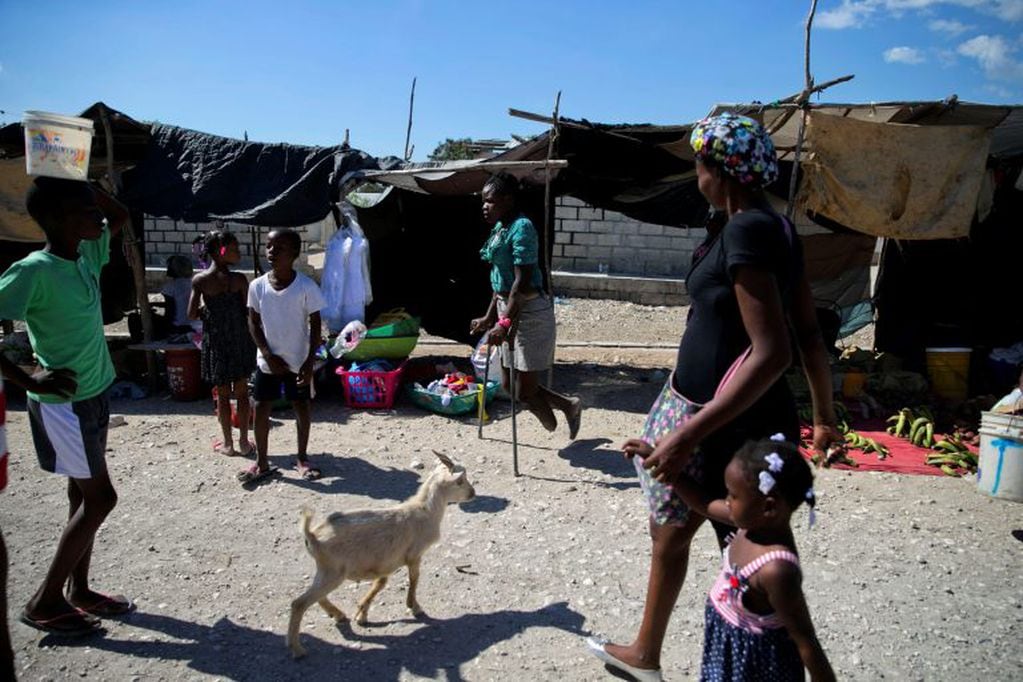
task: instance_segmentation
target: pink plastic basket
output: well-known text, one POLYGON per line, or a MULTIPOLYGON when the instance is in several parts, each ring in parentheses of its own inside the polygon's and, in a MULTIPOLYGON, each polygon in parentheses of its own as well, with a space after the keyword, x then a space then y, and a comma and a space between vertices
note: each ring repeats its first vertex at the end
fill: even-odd
POLYGON ((344 393, 344 401, 347 407, 366 409, 370 408, 389 409, 393 404, 398 392, 405 363, 390 372, 372 371, 350 371, 340 366, 334 371, 340 377, 344 393))

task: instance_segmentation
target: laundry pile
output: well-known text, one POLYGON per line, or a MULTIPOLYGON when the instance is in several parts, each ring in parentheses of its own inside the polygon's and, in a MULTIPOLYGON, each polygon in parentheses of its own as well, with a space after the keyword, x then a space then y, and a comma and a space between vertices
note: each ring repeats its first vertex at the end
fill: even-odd
POLYGON ((425 388, 419 383, 415 384, 415 390, 424 391, 439 396, 442 405, 449 406, 453 398, 465 395, 474 395, 480 390, 475 376, 456 371, 446 374, 441 378, 430 382, 425 388))

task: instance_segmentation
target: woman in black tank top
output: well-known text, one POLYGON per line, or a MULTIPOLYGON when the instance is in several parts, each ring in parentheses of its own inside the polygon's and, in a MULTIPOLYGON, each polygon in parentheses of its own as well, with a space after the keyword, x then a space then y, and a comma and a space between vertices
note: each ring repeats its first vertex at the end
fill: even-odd
MULTIPOLYGON (((692 301, 690 315, 680 346, 671 388, 692 407, 685 421, 652 444, 633 438, 622 447, 628 456, 641 456, 647 473, 673 496, 670 485, 683 472, 699 471, 698 483, 710 496, 723 493, 723 470, 741 443, 781 432, 793 443, 799 438, 795 404, 782 375, 793 361, 791 329, 807 375, 814 406, 814 446, 824 449, 843 440, 835 427, 829 364, 803 267, 801 246, 792 225, 769 207, 762 189, 777 178, 778 168, 772 141, 760 124, 746 117, 727 113, 701 121, 694 127, 691 140, 695 155, 699 189, 712 206, 726 214, 725 225, 709 233, 685 282, 692 301)), ((650 528, 653 548, 643 621, 634 641, 629 646, 592 641, 589 649, 601 660, 642 680, 660 680, 659 657, 668 622, 687 570, 690 541, 705 519, 681 506, 682 513, 666 521, 652 514, 650 528)), ((729 528, 718 527, 720 541, 729 528)))

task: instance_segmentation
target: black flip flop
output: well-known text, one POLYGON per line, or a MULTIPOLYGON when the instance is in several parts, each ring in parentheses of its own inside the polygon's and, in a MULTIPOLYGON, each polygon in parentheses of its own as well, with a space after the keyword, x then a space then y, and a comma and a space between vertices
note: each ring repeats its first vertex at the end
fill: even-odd
POLYGON ((46 633, 59 636, 78 637, 97 632, 100 628, 100 620, 77 609, 52 618, 45 619, 33 618, 23 611, 19 618, 20 622, 28 626, 46 633))
POLYGON ((128 614, 135 610, 135 604, 129 599, 121 595, 101 595, 101 599, 87 607, 79 604, 73 604, 73 606, 86 613, 101 618, 109 618, 128 614))

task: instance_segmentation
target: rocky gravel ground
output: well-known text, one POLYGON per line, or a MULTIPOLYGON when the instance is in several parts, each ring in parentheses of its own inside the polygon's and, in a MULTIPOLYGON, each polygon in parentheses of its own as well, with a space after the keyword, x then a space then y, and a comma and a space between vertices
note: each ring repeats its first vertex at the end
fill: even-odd
MULTIPOLYGON (((254 490, 244 490, 233 477, 246 461, 214 455, 209 446, 217 431, 209 401, 182 403, 160 396, 112 404, 127 423, 110 431, 108 459, 121 499, 97 539, 93 569, 97 589, 120 591, 135 598, 139 610, 123 619, 106 621, 104 634, 66 642, 20 625, 15 619, 49 563, 67 509, 62 481, 37 470, 23 406, 14 400, 8 419, 11 484, 0 497, 0 519, 10 555, 10 618, 20 679, 229 680, 597 680, 611 677, 583 648, 583 636, 597 632, 622 642, 635 632, 642 608, 649 552, 644 505, 631 467, 616 451, 617 443, 636 433, 673 360, 685 310, 571 299, 558 307, 560 342, 556 387, 582 396, 588 407, 579 440, 569 443, 564 428, 547 435, 527 413, 518 417, 520 477, 513 476, 509 405, 495 402, 481 441, 473 419, 431 415, 403 402, 388 411, 351 411, 330 395, 316 401, 310 449, 325 475, 320 481, 304 482, 291 467, 294 433, 290 411, 275 412, 270 454, 284 475, 254 490), (436 448, 465 463, 478 494, 475 500, 447 511, 443 540, 425 556, 418 598, 428 615, 415 620, 404 609, 405 573, 401 571, 375 602, 368 626, 335 625, 315 606, 304 618, 303 641, 310 655, 293 662, 283 642, 290 601, 309 585, 314 568, 297 530, 301 506, 321 516, 334 510, 389 505, 413 493, 436 448), (641 348, 602 346, 623 339, 646 344, 641 348)), ((803 511, 794 516, 808 597, 817 629, 840 679, 1023 680, 1023 505, 989 499, 965 479, 825 470, 818 473, 819 515, 812 530, 803 511)), ((663 659, 665 679, 684 680, 698 676, 704 598, 720 562, 712 533, 705 529, 695 538, 689 575, 670 626, 663 659)), ((334 596, 349 614, 366 586, 347 583, 334 596)), ((466 354, 464 348, 423 345, 418 352, 466 354)))

